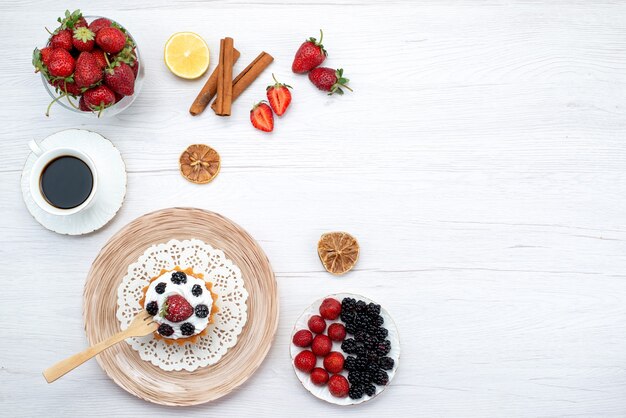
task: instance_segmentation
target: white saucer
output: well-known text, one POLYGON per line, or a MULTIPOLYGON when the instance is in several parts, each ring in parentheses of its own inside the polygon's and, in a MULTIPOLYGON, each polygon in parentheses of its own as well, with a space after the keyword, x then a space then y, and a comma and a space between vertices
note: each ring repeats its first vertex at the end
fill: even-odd
POLYGON ((40 148, 45 151, 57 147, 72 147, 77 148, 91 157, 99 172, 106 173, 106 175, 99 176, 99 183, 94 200, 90 207, 76 214, 63 216, 53 215, 43 210, 36 204, 31 195, 29 182, 30 171, 37 157, 31 152, 26 161, 22 174, 21 185, 24 201, 29 211, 36 220, 47 229, 61 234, 78 235, 90 233, 102 227, 110 221, 120 209, 126 193, 126 174, 125 165, 120 153, 109 140, 97 133, 85 130, 75 129, 69 129, 48 136, 39 143, 40 148))
MULTIPOLYGON (((293 367, 297 377, 305 388, 305 389, 318 398, 330 403, 343 406, 359 404, 370 400, 379 395, 389 386, 397 371, 400 357, 400 347, 399 334, 396 325, 386 309, 382 306, 380 315, 384 318, 384 326, 389 332, 387 339, 391 342, 391 349, 387 356, 391 357, 394 361, 394 366, 391 370, 387 371, 389 379, 388 385, 382 386, 376 386, 377 391, 372 397, 365 395, 362 398, 354 400, 348 397, 342 398, 334 397, 330 392, 327 385, 322 386, 318 386, 312 383, 310 379, 310 374, 303 372, 296 368, 293 362, 296 355, 300 352, 311 348, 301 348, 290 342, 290 354, 293 367)), ((340 293, 326 296, 317 300, 307 308, 297 320, 291 334, 291 339, 298 330, 304 329, 308 329, 308 320, 313 315, 319 315, 319 307, 324 299, 329 298, 334 298, 341 302, 345 297, 349 297, 369 303, 373 301, 363 296, 349 293, 340 293)), ((332 346, 332 351, 338 351, 347 356, 341 349, 341 342, 333 341, 332 346)), ((326 319, 327 327, 334 323, 343 323, 339 318, 333 321, 326 319)), ((322 367, 322 359, 318 358, 316 367, 322 367)), ((347 378, 348 372, 344 369, 340 374, 347 378)), ((349 334, 347 338, 352 338, 353 336, 349 334)))

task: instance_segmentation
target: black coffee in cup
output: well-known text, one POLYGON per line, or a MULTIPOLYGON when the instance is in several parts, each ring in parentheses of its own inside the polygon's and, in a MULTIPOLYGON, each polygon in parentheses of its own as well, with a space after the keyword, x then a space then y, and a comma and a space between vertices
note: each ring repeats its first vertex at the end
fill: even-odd
POLYGON ((42 194, 48 203, 53 206, 60 209, 71 209, 79 206, 87 200, 91 193, 93 188, 93 174, 87 163, 76 157, 67 155, 58 157, 49 162, 42 171, 40 178, 40 186, 42 194))

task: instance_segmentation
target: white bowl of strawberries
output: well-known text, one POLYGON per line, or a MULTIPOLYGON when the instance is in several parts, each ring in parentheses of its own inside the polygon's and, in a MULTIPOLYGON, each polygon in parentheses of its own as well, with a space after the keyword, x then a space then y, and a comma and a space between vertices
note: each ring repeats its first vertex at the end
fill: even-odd
POLYGON ((131 34, 120 24, 108 18, 96 16, 84 16, 78 9, 72 13, 66 11, 63 17, 58 18, 59 26, 50 34, 46 46, 33 52, 33 63, 36 72, 40 72, 45 88, 53 99, 45 112, 48 117, 52 105, 56 103, 68 110, 88 115, 105 116, 114 116, 130 106, 138 95, 143 79, 143 66, 140 61, 139 50, 131 34))
POLYGON ((398 331, 391 317, 384 308, 363 296, 344 293, 327 296, 316 301, 304 311, 295 324, 290 345, 290 353, 295 373, 302 384, 308 391, 318 398, 337 405, 355 405, 369 400, 380 394, 389 384, 396 373, 400 355, 400 347, 398 331))

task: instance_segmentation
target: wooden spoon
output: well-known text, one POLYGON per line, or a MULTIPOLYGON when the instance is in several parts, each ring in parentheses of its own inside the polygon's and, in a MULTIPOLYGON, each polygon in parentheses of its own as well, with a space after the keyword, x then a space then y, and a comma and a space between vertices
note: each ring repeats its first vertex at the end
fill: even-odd
POLYGON ((51 383, 106 349, 130 337, 134 337, 145 336, 157 330, 158 324, 153 321, 153 316, 142 310, 134 318, 127 329, 119 332, 99 343, 92 346, 85 350, 59 362, 45 370, 43 374, 47 382, 51 383))

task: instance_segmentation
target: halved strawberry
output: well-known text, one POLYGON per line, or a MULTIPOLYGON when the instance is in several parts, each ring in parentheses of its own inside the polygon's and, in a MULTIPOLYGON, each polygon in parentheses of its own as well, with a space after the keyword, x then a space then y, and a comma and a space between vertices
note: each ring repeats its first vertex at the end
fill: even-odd
POLYGON ((263 102, 259 102, 254 106, 250 112, 250 119, 254 127, 262 131, 267 132, 272 132, 274 125, 273 114, 271 109, 269 105, 263 102))
POLYGON ((281 116, 284 114, 291 102, 292 97, 289 89, 292 88, 291 86, 278 82, 273 74, 272 74, 275 84, 267 87, 266 92, 267 97, 270 105, 276 115, 281 116))

